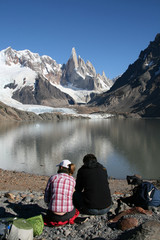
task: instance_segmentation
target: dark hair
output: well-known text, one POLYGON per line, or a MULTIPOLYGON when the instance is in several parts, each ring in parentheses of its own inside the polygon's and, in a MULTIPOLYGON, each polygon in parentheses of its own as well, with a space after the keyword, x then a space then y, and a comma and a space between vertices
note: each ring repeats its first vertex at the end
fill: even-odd
POLYGON ((72 163, 68 165, 70 167, 68 168, 64 168, 66 167, 59 166, 58 173, 66 173, 70 175, 74 175, 73 174, 75 170, 75 165, 72 163))
POLYGON ((84 165, 88 167, 92 167, 97 165, 97 159, 95 155, 93 154, 88 154, 84 156, 83 161, 84 165))

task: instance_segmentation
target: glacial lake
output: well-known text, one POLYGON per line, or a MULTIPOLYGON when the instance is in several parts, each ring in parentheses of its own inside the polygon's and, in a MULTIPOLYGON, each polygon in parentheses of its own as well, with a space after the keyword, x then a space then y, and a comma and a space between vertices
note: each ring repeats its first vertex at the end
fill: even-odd
POLYGON ((77 170, 82 164, 83 156, 88 153, 94 153, 99 161, 101 163, 107 168, 108 176, 121 179, 125 179, 127 175, 139 174, 146 179, 158 179, 160 175, 160 120, 123 119, 119 120, 115 119, 96 119, 94 120, 75 120, 55 122, 17 123, 8 124, 0 123, 0 168, 10 170, 22 171, 37 174, 49 176, 56 173, 57 169, 56 165, 63 159, 69 159, 75 164, 77 170))

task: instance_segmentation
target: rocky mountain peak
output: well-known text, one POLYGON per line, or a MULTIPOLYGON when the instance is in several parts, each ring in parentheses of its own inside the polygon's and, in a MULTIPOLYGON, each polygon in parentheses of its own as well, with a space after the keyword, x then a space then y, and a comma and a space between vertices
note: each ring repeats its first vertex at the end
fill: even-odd
POLYGON ((71 54, 69 61, 70 59, 70 64, 73 64, 74 68, 77 68, 78 66, 77 56, 75 48, 73 46, 71 54))
POLYGON ((102 74, 102 77, 106 78, 105 72, 103 70, 102 74))
POLYGON ((37 53, 32 53, 32 52, 28 50, 16 51, 10 47, 6 49, 5 48, 3 57, 5 60, 5 64, 10 66, 15 64, 19 64, 22 67, 26 67, 31 69, 38 74, 40 74, 46 78, 49 81, 53 83, 60 83, 60 79, 62 74, 61 65, 62 64, 57 64, 55 60, 54 61, 51 57, 44 55, 45 56, 41 56, 37 53))
POLYGON ((160 56, 160 34, 157 34, 154 41, 151 41, 148 47, 143 51, 142 50, 139 56, 140 59, 145 60, 146 60, 147 57, 149 61, 150 60, 152 60, 150 59, 155 60, 153 59, 160 56))
POLYGON ((5 64, 10 66, 10 65, 14 64, 18 64, 19 62, 19 60, 15 50, 14 50, 10 47, 8 47, 8 48, 4 50, 4 52, 5 64))
POLYGON ((89 73, 90 74, 94 76, 96 76, 96 71, 91 62, 87 60, 86 65, 87 69, 89 73))
POLYGON ((79 56, 77 61, 77 56, 75 48, 72 48, 72 53, 70 58, 65 66, 65 70, 62 77, 61 81, 62 85, 66 85, 71 84, 77 88, 81 89, 92 90, 101 90, 102 92, 102 89, 108 90, 111 86, 112 85, 111 80, 108 84, 107 82, 107 78, 104 77, 99 74, 97 75, 96 71, 91 62, 87 60, 86 64, 83 59, 79 56))

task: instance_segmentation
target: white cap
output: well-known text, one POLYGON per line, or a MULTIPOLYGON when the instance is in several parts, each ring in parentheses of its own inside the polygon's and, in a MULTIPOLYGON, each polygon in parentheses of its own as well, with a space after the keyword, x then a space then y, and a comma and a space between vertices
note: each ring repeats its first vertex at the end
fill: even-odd
POLYGON ((68 160, 64 160, 57 165, 55 166, 61 166, 66 168, 70 168, 69 167, 68 165, 72 163, 68 160))

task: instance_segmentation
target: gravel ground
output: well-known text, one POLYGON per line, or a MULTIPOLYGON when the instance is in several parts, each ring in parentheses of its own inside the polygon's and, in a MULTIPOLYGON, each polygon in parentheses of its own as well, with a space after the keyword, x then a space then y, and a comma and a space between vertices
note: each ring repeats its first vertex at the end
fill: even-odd
MULTIPOLYGON (((157 226, 155 225, 160 223, 160 208, 154 208, 150 209, 153 214, 142 214, 141 212, 137 212, 133 214, 127 214, 119 220, 115 222, 109 221, 113 218, 118 214, 117 209, 117 200, 122 196, 127 196, 130 194, 131 186, 128 186, 126 180, 109 179, 112 196, 113 205, 108 215, 107 214, 100 216, 89 216, 86 222, 81 223, 76 223, 72 225, 69 224, 64 226, 58 227, 44 227, 43 232, 40 236, 36 236, 35 239, 47 240, 52 239, 58 240, 71 239, 103 239, 107 240, 134 239, 151 239, 160 240, 160 232, 157 233, 160 229, 159 225, 154 231, 152 226, 157 226), (149 233, 148 229, 151 229, 151 236, 155 237, 144 238, 140 237, 130 238, 136 230, 139 235, 142 231, 138 228, 148 221, 153 221, 149 227, 147 225, 147 234, 149 233), (129 217, 136 218, 138 225, 132 229, 122 230, 119 226, 121 220, 129 217)), ((11 171, 5 171, 0 169, 0 217, 15 217, 26 218, 40 214, 45 215, 46 213, 47 207, 43 200, 44 192, 45 187, 49 176, 39 176, 31 174, 22 173, 11 171)), ((124 202, 118 212, 121 212, 129 208, 124 202)), ((77 217, 80 219, 88 216, 80 215, 77 217)), ((146 235, 146 229, 144 232, 146 235)))
MULTIPOLYGON (((88 216, 87 220, 87 221, 82 223, 68 224, 64 226, 56 227, 50 227, 44 226, 43 233, 39 236, 37 236, 33 239, 49 240, 53 239, 57 240, 72 239, 97 239, 114 240, 123 239, 125 233, 127 234, 128 231, 122 231, 119 227, 119 221, 113 222, 108 221, 115 216, 115 211, 117 207, 117 199, 119 198, 119 194, 113 194, 112 197, 113 203, 114 203, 112 208, 108 215, 107 214, 100 216, 88 216)), ((0 191, 0 217, 18 217, 27 219, 27 218, 41 214, 45 216, 47 208, 43 200, 43 196, 42 192, 28 191, 0 191)), ((152 215, 147 215, 139 213, 132 215, 127 214, 122 218, 124 219, 128 217, 135 217, 138 221, 138 225, 150 220, 160 222, 160 208, 153 208, 152 211, 153 211, 152 215)), ((128 205, 122 204, 120 211, 128 209, 128 205)), ((83 215, 79 215, 77 219, 81 219, 87 217, 83 215)))
MULTIPOLYGON (((0 191, 6 190, 10 191, 14 190, 23 191, 27 190, 31 191, 35 191, 40 192, 40 191, 44 192, 49 176, 44 176, 26 173, 24 172, 20 172, 4 170, 0 169, 0 191)), ((110 179, 109 180, 109 181, 111 193, 118 192, 116 193, 127 192, 131 189, 131 186, 128 185, 126 180, 110 179)))

